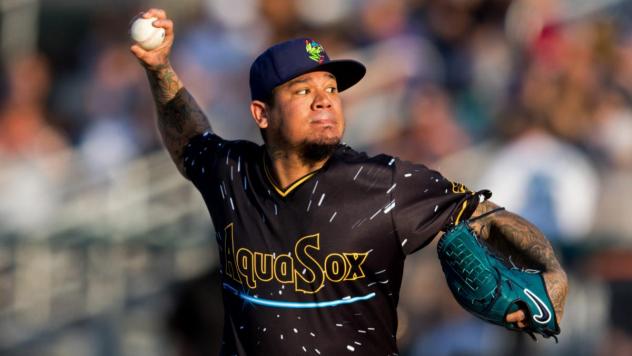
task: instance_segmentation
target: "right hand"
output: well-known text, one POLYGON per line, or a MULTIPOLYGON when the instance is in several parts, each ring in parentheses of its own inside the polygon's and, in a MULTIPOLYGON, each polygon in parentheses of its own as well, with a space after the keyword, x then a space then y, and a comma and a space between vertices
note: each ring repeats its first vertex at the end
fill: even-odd
POLYGON ((130 51, 137 57, 141 64, 148 70, 157 71, 169 66, 169 56, 174 40, 173 21, 167 18, 165 10, 152 8, 147 11, 140 14, 139 17, 146 18, 156 17, 158 19, 153 22, 153 26, 165 29, 165 37, 162 44, 158 47, 152 50, 147 51, 137 44, 133 44, 130 48, 130 51))

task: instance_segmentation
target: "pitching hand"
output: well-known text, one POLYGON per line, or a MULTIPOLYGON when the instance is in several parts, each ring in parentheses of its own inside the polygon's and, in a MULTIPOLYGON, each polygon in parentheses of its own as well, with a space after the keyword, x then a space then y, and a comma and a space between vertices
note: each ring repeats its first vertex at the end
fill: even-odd
POLYGON ((131 52, 136 56, 144 67, 149 70, 155 71, 169 66, 169 56, 174 40, 173 21, 167 18, 165 10, 152 8, 147 11, 140 14, 139 16, 143 18, 149 18, 154 17, 158 19, 153 22, 153 26, 165 29, 165 37, 163 43, 158 47, 152 50, 146 50, 137 44, 132 45, 130 48, 131 52))

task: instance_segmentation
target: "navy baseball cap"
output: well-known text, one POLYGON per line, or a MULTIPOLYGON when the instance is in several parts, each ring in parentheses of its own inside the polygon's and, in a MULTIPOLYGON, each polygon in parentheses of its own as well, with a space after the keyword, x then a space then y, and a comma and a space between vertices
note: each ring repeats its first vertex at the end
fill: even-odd
POLYGON ((330 60, 322 45, 312 39, 300 38, 283 42, 270 47, 253 62, 250 69, 250 87, 252 100, 265 100, 269 98, 274 88, 294 78, 306 73, 316 71, 326 71, 332 73, 336 78, 339 93, 350 87, 362 79, 366 72, 365 66, 356 60, 330 60))

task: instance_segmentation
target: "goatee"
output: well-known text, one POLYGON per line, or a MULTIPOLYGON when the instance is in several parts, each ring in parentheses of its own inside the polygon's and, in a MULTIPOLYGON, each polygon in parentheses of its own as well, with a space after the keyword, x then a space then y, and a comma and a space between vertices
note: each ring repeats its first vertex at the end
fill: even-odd
POLYGON ((340 144, 340 139, 330 143, 318 142, 305 142, 300 145, 300 151, 301 159, 306 163, 311 164, 319 162, 327 158, 333 154, 340 144))

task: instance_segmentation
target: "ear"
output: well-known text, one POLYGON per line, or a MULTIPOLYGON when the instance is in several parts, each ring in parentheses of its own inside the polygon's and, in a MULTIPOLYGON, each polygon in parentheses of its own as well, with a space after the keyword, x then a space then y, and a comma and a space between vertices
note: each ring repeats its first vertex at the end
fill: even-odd
POLYGON ((251 114, 254 120, 259 127, 259 128, 264 129, 268 127, 269 123, 269 114, 267 105, 263 102, 258 100, 253 100, 250 105, 251 114))

